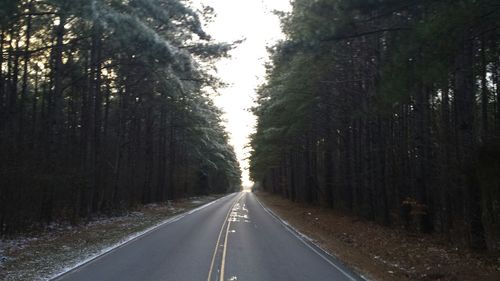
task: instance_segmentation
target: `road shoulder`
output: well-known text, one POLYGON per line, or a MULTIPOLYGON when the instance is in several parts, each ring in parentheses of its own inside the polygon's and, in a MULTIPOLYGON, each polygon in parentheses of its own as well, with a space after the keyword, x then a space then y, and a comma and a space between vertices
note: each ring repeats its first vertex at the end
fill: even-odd
POLYGON ((444 246, 436 237, 428 235, 410 235, 401 230, 392 229, 329 209, 294 203, 274 195, 258 192, 257 196, 261 202, 293 227, 311 239, 321 247, 369 279, 378 280, 499 280, 500 273, 495 264, 483 257, 455 248, 444 246))
POLYGON ((310 237, 301 232, 301 231, 270 209, 263 203, 257 199, 257 201, 267 213, 281 224, 294 236, 325 261, 350 280, 370 280, 361 271, 357 269, 354 271, 341 261, 333 252, 325 250, 319 243, 310 237))
POLYGON ((0 265, 0 280, 45 280, 56 276, 61 273, 85 263, 158 227, 184 214, 188 214, 205 205, 215 201, 222 196, 215 195, 213 196, 195 197, 188 199, 160 204, 151 204, 143 206, 122 216, 96 218, 88 223, 75 226, 65 225, 51 225, 42 233, 0 240, 0 256, 4 257, 0 265))

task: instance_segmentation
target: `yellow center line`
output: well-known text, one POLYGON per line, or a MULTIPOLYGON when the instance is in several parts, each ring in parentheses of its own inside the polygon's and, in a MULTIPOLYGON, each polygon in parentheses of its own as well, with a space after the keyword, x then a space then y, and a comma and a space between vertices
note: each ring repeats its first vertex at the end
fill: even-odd
POLYGON ((225 239, 224 243, 222 259, 221 264, 221 268, 220 281, 223 281, 224 279, 225 262, 227 245, 229 229, 230 227, 231 222, 229 219, 226 229, 225 239))
MULTIPOLYGON (((222 233, 223 233, 224 227, 227 221, 229 225, 229 221, 228 219, 233 209, 237 202, 241 199, 242 195, 240 195, 233 203, 230 208, 221 227, 218 237, 215 247, 211 262, 211 263, 208 275, 207 281, 210 281, 211 279, 212 274, 215 260, 222 233)), ((225 248, 227 241, 227 231, 226 233, 226 237, 224 247, 224 255, 225 253, 225 248)))
MULTIPOLYGON (((228 235, 230 228, 231 220, 228 220, 228 223, 226 228, 226 232, 223 250, 223 252, 221 264, 221 268, 220 281, 224 281, 225 267, 225 263, 227 247, 228 239, 228 235)), ((238 202, 241 200, 244 195, 243 193, 238 199, 236 202, 238 202)), ((236 205, 238 203, 235 203, 235 204, 236 205)), ((233 207, 234 209, 234 206, 233 207)))

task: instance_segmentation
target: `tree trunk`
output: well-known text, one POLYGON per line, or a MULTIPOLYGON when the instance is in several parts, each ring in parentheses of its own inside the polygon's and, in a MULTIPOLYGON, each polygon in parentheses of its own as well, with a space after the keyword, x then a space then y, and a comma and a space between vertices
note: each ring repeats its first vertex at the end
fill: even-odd
MULTIPOLYGON (((5 100, 6 102, 5 91, 4 71, 3 69, 4 57, 3 52, 4 54, 4 42, 5 40, 4 29, 0 30, 0 84, 0 130, 3 130, 4 126, 6 107, 5 100)), ((2 230, 2 225, 0 225, 0 233, 2 230)))
MULTIPOLYGON (((24 130, 25 117, 25 105, 27 96, 28 86, 29 67, 30 55, 29 51, 31 38, 31 26, 32 22, 31 15, 28 15, 26 26, 26 33, 24 53, 24 62, 22 84, 22 89, 19 104, 18 127, 18 142, 23 148, 25 129, 24 130)), ((31 10, 31 0, 28 5, 28 10, 31 10)))
POLYGON ((477 144, 475 136, 474 123, 474 107, 475 103, 473 65, 473 49, 472 42, 468 37, 464 37, 464 45, 457 57, 457 70, 455 76, 455 96, 457 107, 457 121, 459 137, 458 136, 461 158, 460 156, 461 171, 464 176, 463 182, 464 186, 465 210, 465 220, 466 220, 470 246, 476 249, 486 249, 486 244, 484 230, 481 218, 482 214, 481 197, 481 190, 478 184, 476 172, 477 154, 476 148, 477 144))
POLYGON ((482 127, 481 125, 482 131, 482 141, 486 140, 489 133, 488 107, 489 101, 489 94, 487 78, 487 72, 486 49, 486 45, 485 38, 481 38, 481 49, 480 53, 481 59, 481 74, 480 72, 481 78, 481 115, 482 127))
POLYGON ((60 149, 60 143, 62 139, 63 127, 62 129, 64 110, 63 84, 62 86, 63 76, 63 60, 64 42, 66 18, 62 13, 59 17, 59 23, 56 27, 55 33, 56 35, 56 44, 53 49, 53 73, 52 77, 53 81, 53 94, 49 104, 50 111, 48 112, 50 120, 49 124, 50 128, 49 133, 49 154, 53 157, 60 149))

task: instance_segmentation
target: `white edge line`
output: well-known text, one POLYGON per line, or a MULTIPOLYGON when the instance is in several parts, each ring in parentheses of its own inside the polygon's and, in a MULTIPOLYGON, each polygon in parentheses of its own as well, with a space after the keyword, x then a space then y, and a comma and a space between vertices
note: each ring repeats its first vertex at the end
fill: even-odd
POLYGON ((54 281, 63 276, 73 271, 83 267, 88 264, 111 252, 145 236, 156 230, 161 227, 175 222, 189 215, 199 211, 233 194, 232 193, 225 196, 212 201, 205 204, 194 209, 177 215, 169 218, 148 228, 147 229, 130 235, 116 243, 99 251, 98 253, 93 255, 82 261, 75 264, 68 268, 63 269, 63 271, 59 272, 44 280, 50 280, 54 281))
MULTIPOLYGON (((325 254, 336 260, 339 260, 339 258, 331 254, 324 249, 322 247, 315 243, 315 241, 306 235, 305 235, 292 226, 286 221, 282 219, 272 211, 263 205, 257 197, 256 195, 255 197, 257 201, 266 212, 272 217, 283 225, 285 229, 289 231, 292 234, 299 240, 314 252, 339 271, 351 280, 353 281, 357 281, 357 279, 349 273, 344 270, 339 266, 333 262, 327 257, 323 254, 325 254), (313 244, 316 247, 324 253, 322 253, 310 245, 309 243, 313 244)), ((357 273, 363 280, 371 281, 361 274, 357 273)))

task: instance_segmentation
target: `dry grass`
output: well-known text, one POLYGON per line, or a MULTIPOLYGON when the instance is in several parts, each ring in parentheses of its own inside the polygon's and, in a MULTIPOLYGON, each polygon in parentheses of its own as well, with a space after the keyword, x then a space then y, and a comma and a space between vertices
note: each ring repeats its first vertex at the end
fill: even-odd
POLYGON ((481 280, 488 281, 500 280, 500 258, 473 253, 466 250, 453 247, 435 235, 419 235, 411 234, 405 231, 386 227, 329 209, 294 203, 276 196, 258 192, 258 197, 267 206, 300 231, 313 239, 322 247, 337 256, 347 264, 369 278, 375 280, 399 281, 408 280, 441 280, 452 281, 456 280, 477 281, 481 280))

